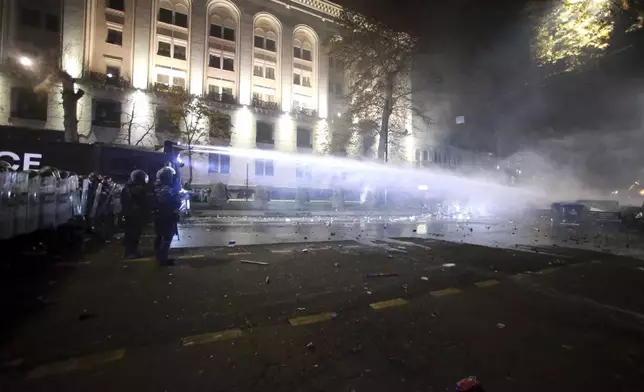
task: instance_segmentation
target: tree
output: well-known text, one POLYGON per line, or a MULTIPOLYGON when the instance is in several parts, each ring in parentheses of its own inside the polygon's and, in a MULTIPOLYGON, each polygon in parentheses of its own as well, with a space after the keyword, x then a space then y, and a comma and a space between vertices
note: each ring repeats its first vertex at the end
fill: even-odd
POLYGON ((189 177, 188 181, 192 183, 193 175, 193 166, 192 162, 193 154, 193 147, 206 142, 210 142, 211 138, 220 139, 230 139, 231 135, 231 126, 230 116, 210 107, 209 102, 205 97, 189 93, 184 88, 173 87, 168 89, 161 94, 170 119, 177 126, 176 135, 183 143, 187 148, 189 171, 189 177))
POLYGON ((644 0, 559 0, 538 17, 534 46, 536 59, 542 65, 554 65, 561 66, 564 71, 571 71, 592 60, 604 56, 610 46, 610 42, 616 33, 628 33, 641 29, 644 25, 644 0))
MULTIPOLYGON (((329 43, 330 55, 343 63, 348 69, 351 82, 345 98, 349 116, 356 124, 365 121, 376 125, 375 131, 379 138, 377 154, 378 159, 386 161, 389 143, 398 136, 407 136, 406 120, 411 109, 411 87, 409 78, 412 56, 417 39, 403 32, 394 31, 382 23, 346 9, 341 12, 338 21, 343 27, 343 34, 332 38, 329 43)), ((365 127, 354 127, 353 131, 360 133, 365 127)))
POLYGON ((126 121, 121 124, 121 131, 116 141, 124 143, 128 145, 138 146, 148 144, 150 136, 155 132, 157 124, 157 118, 156 113, 150 116, 144 115, 142 119, 141 116, 137 116, 137 103, 135 98, 125 104, 131 104, 130 108, 131 109, 124 113, 126 121), (143 120, 151 120, 149 121, 141 121, 143 120))
POLYGON ((11 60, 3 66, 3 71, 15 78, 27 81, 33 85, 33 89, 35 93, 53 92, 57 86, 60 90, 64 114, 63 123, 66 142, 79 142, 78 129, 77 103, 84 96, 85 92, 81 89, 75 89, 75 84, 77 80, 62 69, 60 61, 60 53, 57 51, 48 51, 40 50, 41 55, 35 58, 24 56, 11 60))

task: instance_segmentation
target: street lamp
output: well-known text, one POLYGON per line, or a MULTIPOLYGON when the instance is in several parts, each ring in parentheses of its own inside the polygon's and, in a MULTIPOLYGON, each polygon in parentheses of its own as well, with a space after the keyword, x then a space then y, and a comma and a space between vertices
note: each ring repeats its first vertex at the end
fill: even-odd
POLYGON ((32 59, 26 56, 20 56, 18 60, 19 60, 19 64, 26 68, 30 68, 33 64, 33 63, 32 59))

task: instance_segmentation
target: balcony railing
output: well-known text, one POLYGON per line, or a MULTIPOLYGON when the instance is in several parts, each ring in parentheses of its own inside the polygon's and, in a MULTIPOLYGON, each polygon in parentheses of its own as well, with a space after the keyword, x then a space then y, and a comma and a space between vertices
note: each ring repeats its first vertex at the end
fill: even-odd
POLYGON ((303 107, 299 106, 294 106, 292 110, 293 115, 294 114, 300 114, 309 117, 315 117, 317 114, 316 110, 303 107))
POLYGON ((82 80, 86 83, 94 87, 114 87, 123 89, 130 87, 130 80, 120 76, 114 75, 110 75, 98 72, 92 71, 86 71, 82 80))
POLYGON ((279 103, 277 102, 268 101, 262 100, 256 97, 253 97, 252 103, 253 107, 274 111, 278 111, 279 109, 279 103))
POLYGON ((151 91, 155 93, 161 93, 180 92, 184 92, 185 90, 183 87, 179 86, 170 86, 164 83, 160 83, 156 82, 158 83, 153 83, 150 87, 151 91))
POLYGON ((235 97, 231 94, 223 93, 225 94, 213 93, 209 93, 206 95, 206 99, 210 101, 223 103, 226 104, 237 104, 237 101, 235 97))

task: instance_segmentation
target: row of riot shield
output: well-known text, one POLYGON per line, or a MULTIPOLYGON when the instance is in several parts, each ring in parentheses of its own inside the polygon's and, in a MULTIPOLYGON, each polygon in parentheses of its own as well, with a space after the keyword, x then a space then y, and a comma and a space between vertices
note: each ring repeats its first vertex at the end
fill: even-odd
POLYGON ((82 211, 81 198, 82 189, 77 175, 67 172, 60 172, 46 168, 39 171, 24 171, 20 172, 6 171, 0 172, 0 239, 6 239, 47 229, 54 229, 68 222, 82 211))
POLYGON ((76 174, 49 168, 44 168, 38 171, 33 170, 17 172, 10 170, 0 171, 0 240, 8 239, 42 230, 54 230, 73 221, 83 221, 92 229, 98 221, 104 222, 106 217, 118 215, 120 208, 119 198, 121 187, 109 179, 93 174, 85 178, 79 178, 76 174))

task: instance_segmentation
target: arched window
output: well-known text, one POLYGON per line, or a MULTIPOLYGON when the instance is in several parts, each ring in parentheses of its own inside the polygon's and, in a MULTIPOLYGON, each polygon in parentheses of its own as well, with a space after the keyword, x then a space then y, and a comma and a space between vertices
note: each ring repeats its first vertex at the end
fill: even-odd
POLYGON ((210 37, 220 38, 225 40, 234 42, 236 39, 236 35, 235 30, 236 24, 234 20, 228 15, 223 14, 222 10, 218 10, 217 14, 212 15, 210 19, 210 37))
POLYGON ((293 89, 293 94, 292 101, 294 110, 314 110, 318 108, 318 103, 316 98, 317 78, 317 57, 318 37, 314 30, 308 26, 302 25, 294 27, 293 36, 293 73, 292 77, 293 89))
POLYGON ((277 52, 277 36, 275 31, 264 29, 266 28, 256 28, 255 31, 254 44, 255 48, 263 49, 272 52, 277 52))
POLYGON ((156 46, 155 69, 153 74, 155 84, 176 87, 186 88, 188 83, 187 76, 189 52, 189 36, 190 0, 160 0, 157 12, 156 35, 156 46))
POLYGON ((218 0, 210 3, 207 12, 208 35, 206 41, 207 61, 207 68, 205 84, 205 91, 211 99, 233 103, 237 94, 238 76, 235 72, 238 68, 237 63, 238 43, 241 15, 239 9, 231 2, 227 0, 218 0))
POLYGON ((157 18, 158 21, 164 23, 180 27, 187 28, 189 25, 188 18, 189 13, 188 8, 185 4, 179 3, 174 4, 169 1, 162 1, 159 8, 157 18))
POLYGON ((312 61, 312 46, 310 42, 296 39, 294 41, 294 45, 293 49, 294 57, 303 60, 308 61, 312 61))

